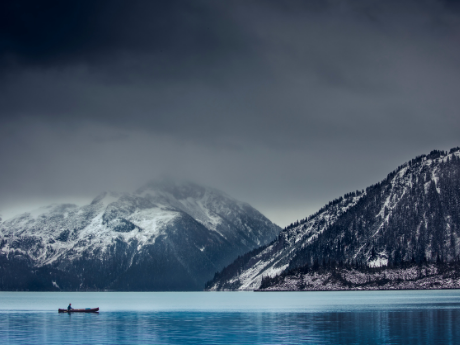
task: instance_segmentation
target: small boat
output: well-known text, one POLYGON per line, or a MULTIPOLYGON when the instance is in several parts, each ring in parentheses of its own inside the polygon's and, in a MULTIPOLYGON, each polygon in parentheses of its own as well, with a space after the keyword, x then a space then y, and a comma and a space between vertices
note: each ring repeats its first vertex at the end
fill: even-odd
POLYGON ((69 309, 71 310, 63 309, 58 309, 58 312, 61 313, 67 313, 80 312, 91 313, 95 313, 99 311, 99 308, 86 308, 84 309, 69 309))

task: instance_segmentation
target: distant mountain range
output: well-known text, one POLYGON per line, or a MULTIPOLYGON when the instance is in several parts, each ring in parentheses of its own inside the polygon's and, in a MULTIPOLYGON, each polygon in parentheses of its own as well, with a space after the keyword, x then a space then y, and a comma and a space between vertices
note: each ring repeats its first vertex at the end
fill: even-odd
POLYGON ((152 290, 202 290, 206 281, 240 255, 272 241, 282 231, 259 212, 246 203, 240 202, 217 190, 190 183, 163 181, 149 183, 132 194, 102 193, 88 205, 80 207, 70 204, 53 205, 20 215, 0 222, 0 290, 152 290))
POLYGON ((330 202, 314 214, 285 228, 273 242, 255 249, 239 258, 216 275, 205 287, 209 290, 311 290, 401 288, 460 288, 459 256, 460 252, 460 148, 455 148, 447 152, 436 150, 427 155, 422 155, 400 166, 382 181, 363 190, 349 193, 330 202))

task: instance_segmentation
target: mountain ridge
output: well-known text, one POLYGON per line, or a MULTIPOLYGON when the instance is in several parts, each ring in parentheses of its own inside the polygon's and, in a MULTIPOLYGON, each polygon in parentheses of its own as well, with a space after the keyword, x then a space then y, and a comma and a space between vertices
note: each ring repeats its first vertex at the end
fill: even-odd
POLYGON ((419 156, 402 165, 387 175, 385 179, 361 191, 349 193, 330 202, 314 214, 285 228, 276 240, 257 251, 257 255, 247 256, 245 260, 236 261, 216 274, 214 279, 206 284, 208 290, 222 290, 229 289, 250 290, 259 289, 263 277, 274 278, 296 268, 317 266, 330 262, 349 264, 357 263, 371 267, 395 265, 410 261, 420 262, 424 261, 435 262, 439 256, 442 263, 457 260, 460 249, 460 160, 460 148, 453 148, 448 152, 435 150, 426 155, 419 156))

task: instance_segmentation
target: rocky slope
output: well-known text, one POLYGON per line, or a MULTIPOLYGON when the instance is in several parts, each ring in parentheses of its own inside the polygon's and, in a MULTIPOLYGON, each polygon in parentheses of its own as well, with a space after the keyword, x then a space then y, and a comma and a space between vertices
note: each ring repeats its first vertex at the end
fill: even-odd
POLYGON ((449 153, 435 150, 428 155, 422 155, 399 167, 380 182, 361 191, 352 192, 331 202, 313 215, 284 229, 275 241, 239 258, 216 275, 214 279, 207 284, 207 289, 214 290, 231 289, 250 290, 259 288, 263 277, 274 277, 301 267, 322 267, 332 263, 336 264, 361 265, 368 267, 392 266, 397 267, 409 262, 422 263, 446 263, 456 261, 460 252, 460 148, 453 148, 449 153))
POLYGON ((258 291, 311 291, 364 290, 433 289, 460 289, 460 266, 458 262, 443 265, 435 264, 409 264, 402 267, 361 268, 349 267, 331 267, 305 271, 301 269, 286 272, 278 276, 272 278, 264 277, 258 291))
POLYGON ((88 205, 80 207, 71 204, 53 205, 0 222, 0 258, 2 277, 2 289, 129 290, 202 290, 204 284, 216 272, 231 262, 239 255, 273 240, 281 230, 248 204, 237 201, 217 190, 189 183, 161 182, 148 184, 131 194, 102 193, 88 205))

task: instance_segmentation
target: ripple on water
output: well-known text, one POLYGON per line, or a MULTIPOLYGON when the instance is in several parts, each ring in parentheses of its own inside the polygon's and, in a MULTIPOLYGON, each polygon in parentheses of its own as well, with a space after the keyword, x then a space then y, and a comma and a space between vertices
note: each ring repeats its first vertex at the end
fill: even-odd
POLYGON ((62 293, 46 294, 15 294, 8 302, 5 297, 11 297, 11 293, 0 293, 0 338, 4 344, 214 344, 335 344, 339 343, 410 344, 455 344, 460 337, 460 291, 445 291, 428 293, 420 292, 364 293, 283 293, 279 294, 267 293, 228 294, 222 293, 190 293, 162 294, 157 293, 73 294, 62 293), (131 304, 131 310, 118 311, 103 307, 100 314, 62 314, 44 309, 45 303, 60 303, 64 300, 78 306, 84 300, 93 302, 97 300, 103 305, 123 305, 128 300, 131 304), (153 300, 157 303, 154 307, 146 308, 153 300), (140 307, 132 305, 136 300, 140 307))

